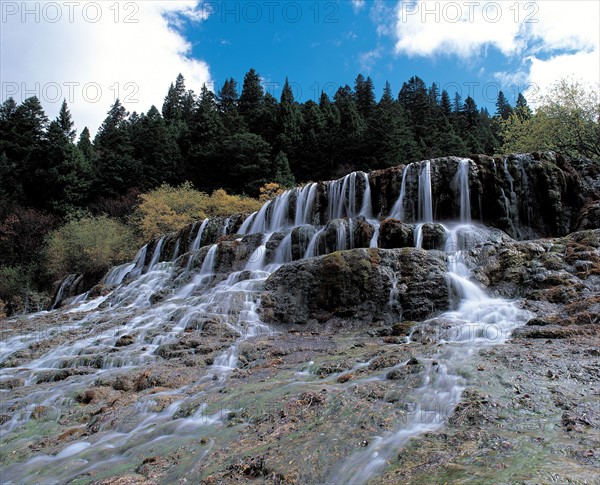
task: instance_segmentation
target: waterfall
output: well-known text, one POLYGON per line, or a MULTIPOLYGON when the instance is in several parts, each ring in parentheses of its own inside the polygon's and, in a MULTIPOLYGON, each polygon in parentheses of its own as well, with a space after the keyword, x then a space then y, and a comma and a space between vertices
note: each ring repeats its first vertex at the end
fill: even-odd
POLYGON ((190 247, 190 251, 194 251, 198 250, 201 246, 202 238, 204 231, 209 221, 209 218, 205 218, 202 222, 200 226, 196 236, 190 247))
POLYGON ((50 310, 55 309, 62 301, 64 297, 65 291, 67 291, 72 287, 74 282, 77 280, 80 275, 76 274, 70 274, 64 278, 60 285, 53 302, 51 306, 50 305, 50 310))
POLYGON ((460 223, 470 223, 471 221, 470 194, 469 196, 469 173, 470 163, 468 159, 464 159, 459 162, 457 174, 460 197, 460 223))
MULTIPOLYGON (((457 294, 460 300, 456 310, 446 312, 439 317, 440 322, 452 322, 451 328, 447 330, 435 318, 421 323, 420 327, 437 329, 437 340, 448 344, 431 357, 423 360, 422 385, 408 398, 413 405, 402 426, 390 433, 375 437, 365 449, 350 456, 337 467, 329 478, 334 483, 365 484, 382 471, 409 439, 420 434, 438 429, 451 414, 459 402, 466 384, 458 372, 462 361, 472 351, 504 341, 513 329, 527 321, 531 316, 529 312, 517 309, 512 302, 489 297, 481 287, 471 281, 465 257, 466 251, 476 243, 488 240, 487 230, 470 225, 470 202, 468 180, 468 160, 459 162, 457 175, 460 199, 460 223, 451 227, 443 226, 446 232, 445 250, 448 263, 447 279, 449 287, 457 294)), ((432 201, 430 167, 427 161, 419 176, 419 208, 420 220, 415 229, 415 247, 422 247, 423 241, 422 229, 424 223, 432 222, 432 201)), ((393 274, 388 306, 393 305, 397 290, 397 277, 393 274)), ((402 206, 402 195, 396 205, 402 206)))
POLYGON ((365 188, 363 194, 362 205, 360 210, 360 214, 367 220, 373 218, 372 203, 371 192, 368 174, 362 173, 365 182, 365 188))
POLYGON ((266 245, 272 234, 264 234, 262 238, 262 242, 254 251, 249 258, 247 263, 244 269, 251 271, 259 271, 263 269, 265 265, 266 253, 266 245))
POLYGON ((421 222, 433 222, 432 196, 431 179, 431 168, 430 161, 426 161, 421 168, 421 173, 419 174, 418 197, 419 217, 421 222))
POLYGON ((410 164, 405 166, 403 170, 401 182, 401 188, 399 196, 394 205, 390 213, 389 217, 405 221, 405 214, 404 205, 406 194, 406 183, 407 175, 413 165, 414 164, 410 164))
POLYGON ((278 266, 288 263, 292 261, 292 250, 291 231, 282 239, 276 251, 273 263, 278 266))
POLYGON ((159 261, 164 240, 165 236, 162 236, 157 243, 150 262, 148 266, 147 271, 151 271, 158 261, 159 261))
POLYGON ((327 182, 328 212, 328 221, 339 219, 345 217, 352 218, 361 215, 367 218, 372 218, 372 208, 371 193, 368 175, 363 172, 353 172, 343 178, 333 181, 327 182), (356 182, 359 175, 364 178, 365 187, 361 201, 360 209, 357 210, 357 186, 356 182))
POLYGON ((296 202, 294 225, 297 227, 302 225, 311 224, 311 219, 316 195, 317 187, 317 183, 311 183, 298 190, 296 202))
MULTIPOLYGON (((159 451, 167 455, 182 438, 198 440, 200 426, 226 426, 222 415, 203 416, 204 405, 222 388, 228 376, 238 364, 242 344, 256 335, 273 331, 259 319, 258 310, 268 276, 279 267, 292 261, 292 228, 314 223, 317 207, 327 219, 322 227, 316 227, 302 257, 316 257, 333 242, 322 238, 335 232, 335 248, 328 247, 324 252, 355 247, 355 231, 365 218, 375 229, 369 245, 376 248, 380 222, 374 218, 369 175, 356 171, 343 178, 325 183, 326 207, 317 206, 318 185, 313 183, 285 192, 245 219, 238 234, 262 233, 259 245, 257 236, 205 246, 202 240, 210 220, 205 219, 190 232, 195 235, 187 254, 176 261, 159 262, 166 237, 158 239, 147 267, 148 245, 142 247, 131 262, 112 268, 102 280, 110 291, 89 301, 84 294, 67 312, 70 329, 76 336, 36 355, 23 365, 3 368, 3 378, 21 378, 26 386, 34 386, 41 373, 84 366, 87 371, 36 389, 34 405, 25 394, 16 393, 5 405, 20 410, 0 425, 8 433, 30 422, 35 405, 56 406, 59 416, 66 404, 63 400, 93 386, 101 378, 115 378, 109 369, 119 368, 123 376, 150 367, 162 359, 160 351, 178 344, 186 333, 215 326, 234 335, 224 346, 217 347, 205 372, 199 374, 193 384, 177 385, 154 394, 140 395, 139 407, 130 423, 111 423, 112 428, 70 443, 56 455, 38 455, 27 462, 10 464, 8 473, 15 483, 68 483, 91 471, 123 468, 159 451), (230 263, 226 249, 240 245, 248 243, 234 271, 224 274, 230 263), (276 238, 281 238, 270 263, 266 264, 267 248, 275 244, 276 238), (159 396, 169 402, 159 413, 151 411, 159 396), (193 264, 205 255, 199 269, 193 264)), ((511 329, 529 317, 510 302, 490 297, 479 285, 471 281, 466 250, 487 238, 485 230, 470 223, 469 161, 460 161, 457 171, 457 196, 460 200, 460 224, 446 224, 447 282, 455 298, 451 310, 420 325, 438 329, 435 338, 446 345, 436 346, 422 362, 421 386, 407 390, 407 401, 416 403, 398 428, 371 439, 368 446, 338 462, 328 481, 336 483, 366 483, 383 470, 410 437, 439 428, 460 398, 466 383, 460 374, 462 359, 490 342, 489 331, 497 331, 504 339, 511 329)), ((423 224, 433 222, 431 166, 429 161, 404 167, 399 197, 390 214, 404 220, 406 204, 418 202, 418 222, 415 232, 415 246, 423 247, 423 224), (417 202, 407 196, 407 183, 416 177, 419 168, 417 202)), ((0 344, 0 359, 2 363, 40 338, 33 332, 0 344)), ((401 273, 390 274, 387 308, 400 316, 401 273)), ((217 232, 226 235, 232 219, 227 219, 217 232)), ((64 331, 48 322, 49 335, 64 331)))

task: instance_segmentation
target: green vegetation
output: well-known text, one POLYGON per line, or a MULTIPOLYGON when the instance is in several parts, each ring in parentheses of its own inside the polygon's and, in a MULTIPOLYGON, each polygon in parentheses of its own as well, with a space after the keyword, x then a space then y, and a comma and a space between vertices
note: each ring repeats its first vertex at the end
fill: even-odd
POLYGON ((563 80, 553 85, 546 95, 542 96, 534 115, 525 104, 521 103, 502 123, 502 135, 504 143, 501 149, 505 152, 543 150, 554 150, 573 157, 584 157, 600 160, 600 94, 576 81, 563 80))
POLYGON ((71 220, 48 236, 46 252, 46 269, 53 278, 57 279, 70 273, 78 273, 101 274, 114 265, 130 260, 133 256, 137 245, 133 235, 133 231, 126 225, 116 220, 103 216, 97 216, 71 220))
POLYGON ((387 82, 378 101, 371 78, 357 75, 353 87, 341 85, 332 98, 322 92, 319 101, 297 102, 287 79, 279 100, 263 90, 258 72, 250 68, 238 93, 238 83, 231 77, 214 93, 202 86, 198 95, 186 88, 184 79, 180 74, 169 89, 161 109, 153 106, 145 113, 128 113, 117 99, 93 140, 87 127, 77 137, 66 101, 55 120, 49 121, 37 97, 27 98, 19 105, 10 97, 0 105, 0 267, 2 271, 0 298, 8 312, 27 307, 30 293, 50 290, 52 280, 71 272, 100 271, 129 257, 140 241, 180 228, 196 219, 239 212, 250 212, 283 189, 312 180, 331 179, 354 170, 371 170, 438 156, 540 150, 552 149, 570 155, 600 159, 600 105, 597 92, 572 81, 561 81, 541 99, 534 113, 520 94, 514 108, 500 91, 494 116, 478 106, 472 97, 451 96, 435 84, 428 86, 417 75, 405 82, 396 96, 387 82))

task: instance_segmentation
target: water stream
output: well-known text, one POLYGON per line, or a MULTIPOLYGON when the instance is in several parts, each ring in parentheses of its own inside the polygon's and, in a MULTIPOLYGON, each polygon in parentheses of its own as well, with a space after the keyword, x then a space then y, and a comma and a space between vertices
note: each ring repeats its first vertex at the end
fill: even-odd
MULTIPOLYGON (((281 266, 292 261, 292 229, 316 222, 317 183, 284 192, 245 220, 237 232, 239 239, 261 233, 260 242, 248 257, 242 270, 219 276, 220 243, 201 247, 208 219, 201 223, 186 255, 178 256, 179 249, 162 261, 164 237, 155 244, 149 263, 145 264, 148 246, 141 248, 132 262, 111 269, 102 281, 113 290, 91 300, 86 293, 75 299, 62 315, 69 325, 69 338, 21 366, 5 366, 1 380, 23 378, 27 385, 34 385, 44 373, 80 367, 86 371, 37 390, 24 397, 5 398, 7 390, 0 389, 3 406, 14 410, 10 419, 0 426, 4 437, 30 422, 37 406, 48 406, 62 414, 77 393, 91 386, 98 379, 137 370, 160 359, 156 353, 160 346, 178 339, 188 328, 202 328, 214 321, 238 335, 233 343, 223 350, 194 384, 159 392, 162 399, 168 397, 171 403, 158 413, 152 411, 157 395, 146 397, 137 403, 133 419, 120 423, 114 430, 96 433, 70 444, 56 455, 40 455, 3 471, 8 483, 63 483, 95 469, 120 466, 145 455, 156 443, 176 446, 184 436, 192 437, 199 427, 218 426, 223 413, 207 416, 202 398, 222 386, 237 364, 241 343, 274 330, 262 322, 257 311, 266 279, 281 266), (200 267, 194 271, 194 256, 204 254, 200 267), (130 345, 118 346, 119 339, 135 336, 130 345), (269 243, 277 235, 277 248, 269 254, 269 243)), ((458 163, 456 177, 461 211, 457 221, 445 223, 448 266, 447 282, 459 299, 454 309, 421 325, 436 326, 436 321, 452 322, 437 333, 438 342, 445 343, 434 357, 425 359, 421 386, 411 392, 415 406, 407 421, 398 430, 373 438, 368 447, 342 461, 328 478, 337 483, 364 483, 379 474, 407 439, 437 428, 459 400, 466 383, 455 370, 461 361, 482 346, 498 343, 528 317, 507 301, 494 299, 470 280, 464 252, 487 237, 484 229, 471 223, 469 188, 469 162, 458 163), (490 325, 501 337, 490 339, 490 325)), ((303 252, 304 258, 319 256, 324 246, 329 251, 355 248, 355 224, 360 218, 373 226, 375 232, 368 245, 377 247, 380 220, 374 217, 369 175, 355 171, 344 178, 326 183, 327 218, 314 232, 303 252), (335 247, 328 248, 321 239, 330 230, 336 230, 335 247)), ((422 246, 422 224, 434 222, 430 161, 404 168, 400 195, 390 215, 404 218, 408 183, 418 184, 418 224, 415 233, 417 248, 422 246)), ((0 362, 8 362, 14 355, 40 339, 39 333, 30 333, 1 342, 0 362)), ((395 309, 398 294, 396 274, 390 277, 390 307, 395 309)), ((219 234, 227 235, 230 220, 226 220, 219 234)), ((46 330, 50 336, 63 330, 54 326, 46 330)))

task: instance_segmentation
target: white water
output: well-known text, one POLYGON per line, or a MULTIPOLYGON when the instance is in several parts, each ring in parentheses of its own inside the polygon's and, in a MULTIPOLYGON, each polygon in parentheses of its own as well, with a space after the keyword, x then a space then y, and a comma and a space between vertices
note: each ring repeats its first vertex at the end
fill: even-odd
MULTIPOLYGON (((471 220, 467 161, 459 164, 457 175, 460 199, 460 222, 450 227, 446 226, 446 250, 448 261, 447 279, 450 288, 458 294, 459 302, 456 309, 420 324, 437 342, 445 344, 432 358, 422 359, 423 371, 421 386, 412 393, 408 390, 406 400, 408 412, 404 415, 404 422, 397 430, 375 437, 365 449, 347 458, 330 476, 332 483, 363 484, 380 474, 410 438, 440 428, 459 402, 466 383, 456 370, 478 349, 503 342, 514 328, 526 322, 531 315, 527 312, 516 308, 512 302, 489 297, 482 288, 468 279, 470 275, 464 259, 465 251, 485 238, 485 231, 470 224, 471 220)), ((422 247, 422 229, 423 223, 432 221, 432 196, 429 161, 419 176, 419 212, 422 218, 415 231, 416 247, 422 247)), ((389 305, 391 306, 396 286, 393 279, 389 305)))
MULTIPOLYGON (((25 398, 5 399, 4 404, 19 409, 2 428, 3 433, 13 432, 28 422, 36 405, 52 407, 59 416, 69 405, 68 398, 89 387, 100 377, 138 371, 140 367, 159 359, 155 353, 159 346, 174 341, 188 329, 200 328, 213 320, 237 333, 238 339, 217 356, 207 372, 199 376, 194 385, 162 391, 161 395, 174 396, 172 403, 159 412, 151 412, 152 395, 143 397, 131 422, 122 423, 114 430, 100 432, 70 445, 54 456, 41 456, 8 468, 8 473, 16 483, 37 483, 41 476, 48 482, 64 483, 87 471, 121 465, 150 452, 155 441, 175 446, 183 436, 193 437, 199 426, 218 426, 222 419, 216 414, 207 415, 201 405, 192 414, 179 416, 180 410, 196 406, 203 394, 219 388, 237 364, 240 343, 272 330, 261 322, 257 310, 266 279, 278 267, 292 260, 292 228, 311 223, 316 219, 317 183, 286 192, 264 206, 245 221, 237 232, 243 234, 263 233, 261 242, 248 257, 243 271, 217 276, 220 244, 209 246, 199 271, 193 272, 194 260, 190 254, 185 268, 168 261, 160 261, 164 237, 157 242, 149 264, 144 268, 148 246, 143 247, 132 262, 112 269, 104 279, 105 284, 117 286, 111 293, 91 300, 84 295, 65 314, 72 337, 23 365, 3 369, 3 378, 19 377, 34 385, 41 372, 83 366, 91 371, 35 390, 25 398), (267 261, 266 244, 275 232, 284 233, 271 261, 267 261), (125 347, 115 348, 116 342, 125 335, 134 335, 134 343, 125 347), (193 387, 203 383, 205 390, 199 392, 193 387)), ((509 302, 490 298, 470 278, 463 251, 486 236, 483 231, 469 224, 468 164, 461 163, 456 173, 461 207, 459 224, 447 225, 448 283, 458 299, 455 309, 441 316, 452 323, 450 329, 437 326, 436 319, 423 323, 440 329, 437 333, 438 341, 447 343, 434 358, 440 363, 435 367, 430 359, 425 359, 422 386, 410 396, 415 406, 399 430, 372 439, 367 448, 345 460, 333 473, 332 480, 344 483, 362 483, 379 474, 407 439, 440 426, 445 415, 459 399, 465 384, 454 370, 460 361, 481 346, 495 344, 523 319, 523 314, 509 302), (500 335, 491 342, 490 331, 496 331, 500 335), (438 412, 431 412, 426 406, 439 406, 438 412)), ((370 246, 376 248, 379 221, 374 219, 368 175, 355 171, 346 177, 326 184, 328 219, 320 222, 336 229, 336 243, 329 251, 354 247, 355 218, 362 217, 376 227, 370 246), (364 189, 361 194, 357 182, 362 178, 364 189)), ((421 222, 433 222, 430 162, 421 163, 418 181, 418 205, 421 222)), ((39 333, 32 332, 1 343, 0 362, 39 339, 39 333)), ((304 258, 318 256, 321 237, 327 226, 317 229, 305 248, 304 258)), ((390 275, 389 308, 398 311, 398 275, 390 275)), ((401 194, 392 212, 404 215, 406 180, 410 165, 403 172, 401 194)), ((203 235, 209 221, 205 218, 189 249, 193 254, 201 250, 203 235)), ((416 230, 417 246, 422 245, 422 231, 416 230)), ((225 236, 228 225, 226 220, 220 233, 225 236)), ((63 329, 49 329, 50 335, 63 329)))
POLYGON ((401 188, 399 196, 394 205, 390 213, 390 217, 398 219, 404 222, 405 218, 405 209, 404 207, 406 195, 406 185, 407 175, 413 166, 413 164, 410 164, 405 167, 403 171, 401 184, 401 188))
POLYGON ((426 161, 421 167, 421 171, 419 175, 418 196, 419 218, 420 222, 433 222, 432 194, 431 183, 431 168, 430 161, 426 161))

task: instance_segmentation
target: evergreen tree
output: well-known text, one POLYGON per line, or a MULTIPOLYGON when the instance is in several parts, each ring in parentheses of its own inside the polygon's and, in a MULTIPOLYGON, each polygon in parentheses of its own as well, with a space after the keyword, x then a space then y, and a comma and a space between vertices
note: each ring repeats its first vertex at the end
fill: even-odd
POLYGON ((200 94, 193 124, 192 124, 190 136, 191 144, 186 163, 186 178, 193 182, 195 186, 203 190, 210 191, 227 186, 226 181, 227 174, 223 164, 214 162, 220 158, 222 141, 225 136, 225 128, 219 115, 215 95, 203 84, 200 94))
POLYGON ((292 90, 287 78, 286 78, 279 103, 278 118, 279 135, 277 136, 276 145, 277 150, 285 152, 290 160, 290 164, 295 170, 297 158, 296 154, 302 139, 302 127, 303 123, 302 114, 298 105, 295 101, 292 90))
POLYGON ((91 139, 90 130, 85 126, 81 133, 78 141, 77 146, 81 152, 89 166, 94 166, 94 148, 91 139))
POLYGON ((364 138, 366 131, 366 124, 363 118, 360 114, 356 105, 355 98, 350 86, 346 85, 339 88, 334 96, 334 103, 338 110, 340 123, 335 140, 337 144, 336 152, 338 165, 344 163, 346 168, 363 168, 364 162, 361 155, 364 153, 362 149, 364 138))
POLYGON ((48 119, 37 97, 32 97, 24 100, 22 104, 17 107, 11 117, 11 138, 8 146, 14 150, 11 154, 7 149, 7 157, 15 164, 15 175, 21 182, 26 203, 38 208, 42 208, 46 206, 45 193, 45 177, 48 165, 46 153, 48 148, 46 129, 48 125, 48 119))
POLYGON ((497 98, 496 105, 497 110, 495 114, 503 120, 507 120, 513 112, 512 108, 505 96, 503 92, 504 91, 500 91, 497 98))
POLYGON ((530 119, 532 115, 532 111, 529 107, 526 99, 522 93, 519 93, 515 107, 514 112, 521 120, 525 121, 530 119))
POLYGON ((448 92, 444 89, 441 94, 440 105, 442 115, 446 117, 449 121, 451 119, 452 113, 452 105, 448 92))
POLYGON ((76 130, 74 129, 74 125, 71 114, 69 110, 65 99, 62 104, 58 117, 57 121, 60 128, 64 135, 68 140, 69 142, 73 143, 75 139, 76 135, 76 130))
POLYGON ((282 187, 288 188, 293 187, 296 183, 295 179, 290 168, 287 157, 283 151, 280 151, 275 158, 273 164, 273 174, 272 181, 278 184, 282 187))
POLYGON ((225 169, 224 189, 236 193, 245 193, 251 196, 258 197, 260 187, 266 183, 271 166, 269 159, 272 147, 258 135, 246 132, 229 135, 223 142, 220 161, 225 169))
POLYGON ((98 188, 101 195, 116 196, 125 192, 130 188, 137 187, 141 184, 142 169, 141 162, 134 158, 134 150, 127 121, 128 114, 118 98, 109 111, 96 136, 94 142, 97 163, 96 168, 98 188))
POLYGON ((238 110, 238 99, 237 82, 232 78, 226 79, 222 87, 217 94, 217 105, 218 109, 221 114, 221 118, 225 127, 230 133, 241 132, 245 131, 245 123, 238 110))
POLYGON ((304 122, 304 127, 302 133, 302 141, 297 153, 298 160, 296 170, 300 181, 314 180, 327 178, 327 168, 330 162, 327 151, 324 144, 328 141, 326 135, 326 121, 323 113, 319 106, 314 101, 310 100, 302 106, 302 114, 304 122))
POLYGON ((179 183, 177 166, 180 157, 179 146, 169 130, 165 121, 156 107, 152 106, 147 114, 142 114, 137 122, 130 121, 131 137, 134 158, 139 161, 143 172, 138 188, 145 190, 157 187, 164 182, 174 184, 179 183))
POLYGON ((394 100, 389 82, 386 82, 382 96, 376 108, 372 121, 369 125, 367 135, 373 158, 368 168, 382 168, 415 160, 417 156, 417 148, 412 131, 408 125, 406 114, 398 102, 394 100))
POLYGON ((260 77, 252 67, 245 75, 241 94, 238 105, 240 113, 243 117, 251 131, 255 132, 257 127, 256 124, 261 115, 261 109, 264 95, 264 91, 261 85, 260 77))
POLYGON ((372 116, 377 103, 375 99, 374 88, 372 79, 369 77, 365 80, 361 73, 359 74, 355 81, 356 105, 359 113, 360 113, 364 120, 368 120, 372 116))

